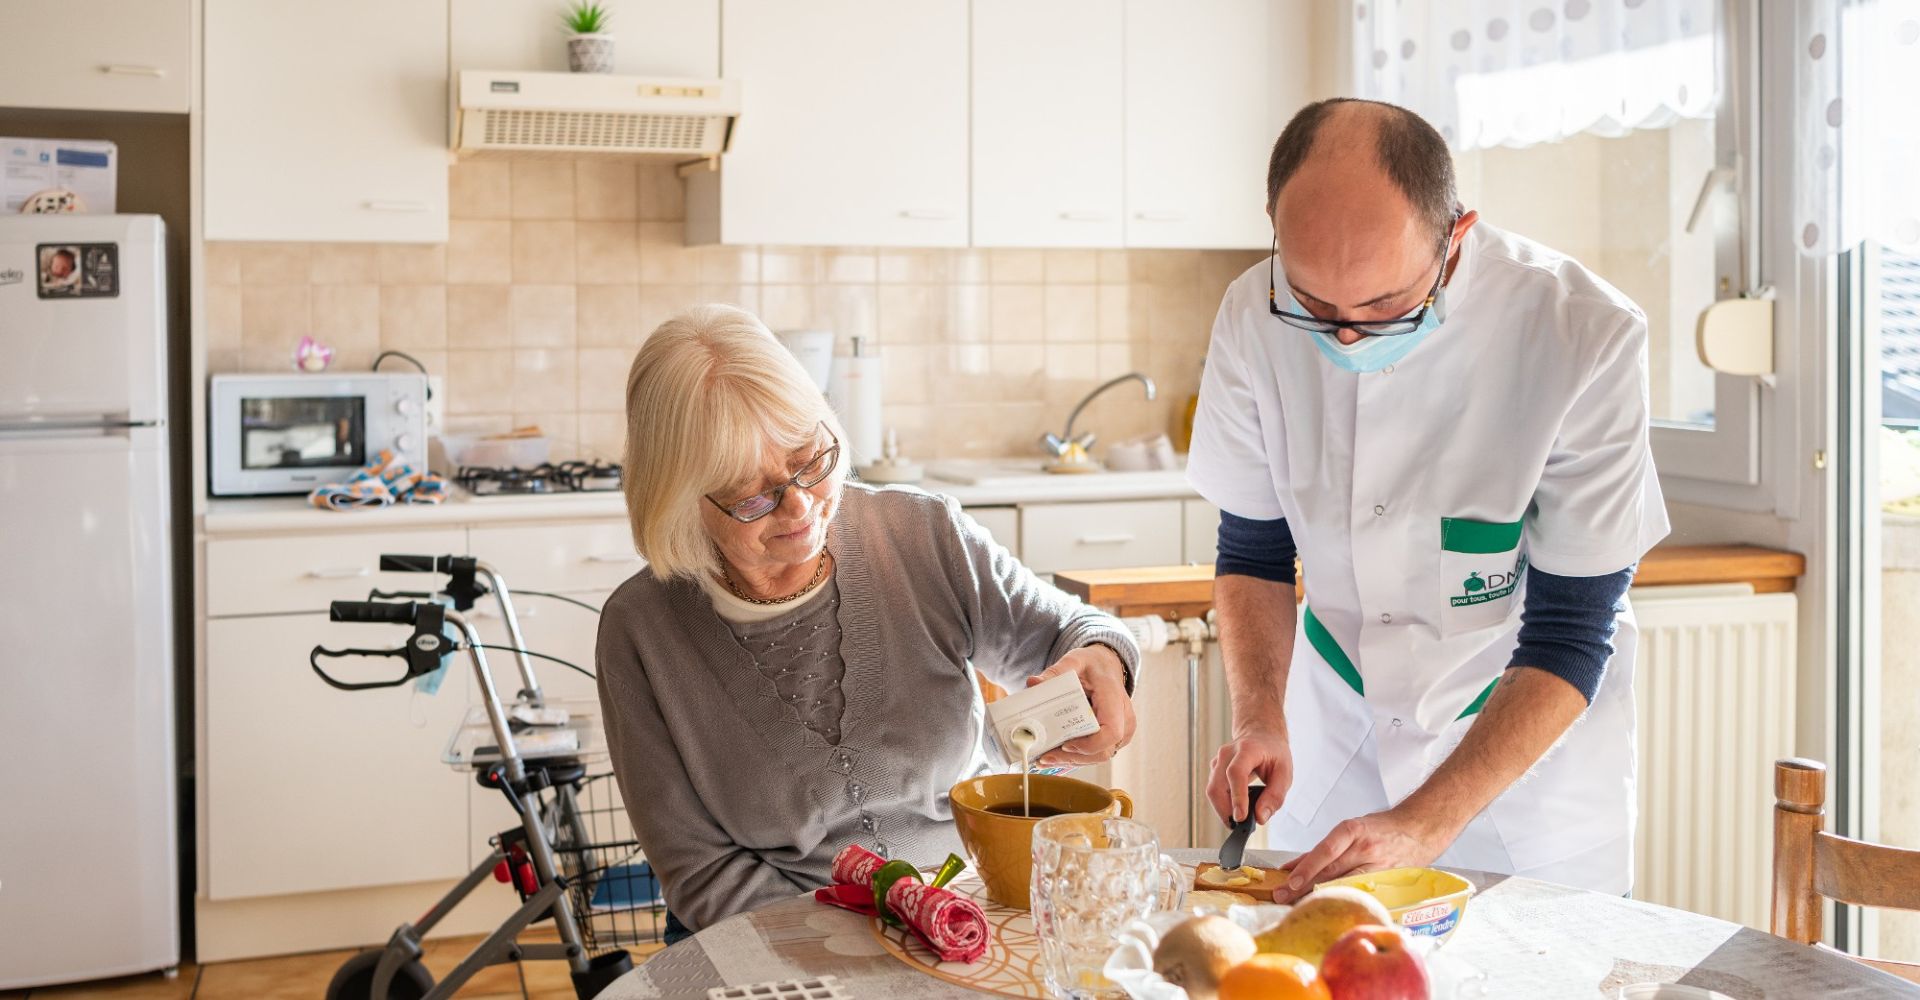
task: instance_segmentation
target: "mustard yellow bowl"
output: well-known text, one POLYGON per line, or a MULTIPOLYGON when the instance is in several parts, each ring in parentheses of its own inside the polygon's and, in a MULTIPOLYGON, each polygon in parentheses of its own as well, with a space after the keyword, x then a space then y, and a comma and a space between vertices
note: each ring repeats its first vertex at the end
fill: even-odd
POLYGON ((1389 912, 1397 924, 1412 934, 1431 937, 1441 944, 1453 934, 1464 914, 1468 900, 1476 892, 1473 884, 1459 875, 1431 868, 1398 868, 1350 876, 1321 883, 1318 887, 1345 886, 1357 888, 1374 896, 1389 912))

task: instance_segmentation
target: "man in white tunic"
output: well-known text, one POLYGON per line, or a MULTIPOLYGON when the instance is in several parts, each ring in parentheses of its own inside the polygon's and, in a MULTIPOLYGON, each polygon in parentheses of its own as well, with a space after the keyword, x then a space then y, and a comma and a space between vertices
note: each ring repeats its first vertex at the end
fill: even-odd
POLYGON ((1669 528, 1649 449, 1645 314, 1579 262, 1483 222, 1458 204, 1450 152, 1433 127, 1394 105, 1341 100, 1308 106, 1283 131, 1270 162, 1267 208, 1276 232, 1276 252, 1228 287, 1212 334, 1187 475, 1223 511, 1215 599, 1233 711, 1232 738, 1214 758, 1208 796, 1224 820, 1247 815, 1249 784, 1266 786, 1252 810, 1278 848, 1303 852, 1283 899, 1350 872, 1434 863, 1525 875, 1612 893, 1631 889, 1634 790, 1633 677, 1635 630, 1625 594, 1637 561, 1669 528), (1295 605, 1295 551, 1304 573, 1306 602, 1295 605))

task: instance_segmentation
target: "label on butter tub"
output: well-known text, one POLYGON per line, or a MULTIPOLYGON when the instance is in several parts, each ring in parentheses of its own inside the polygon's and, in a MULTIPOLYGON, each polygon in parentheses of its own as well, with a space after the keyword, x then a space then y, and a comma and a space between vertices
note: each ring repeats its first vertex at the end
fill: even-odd
POLYGON ((1453 903, 1439 903, 1404 912, 1400 916, 1400 922, 1408 931, 1414 934, 1435 937, 1443 936, 1458 923, 1458 912, 1453 903))
POLYGON ((1019 745, 1028 741, 1015 738, 1022 729, 1032 734, 1031 745, 1024 750, 1028 759, 1036 758, 1069 741, 1098 732, 1099 727, 1090 704, 1075 674, 1061 674, 1037 685, 1015 692, 986 706, 994 739, 1003 756, 1010 762, 1021 759, 1019 745))

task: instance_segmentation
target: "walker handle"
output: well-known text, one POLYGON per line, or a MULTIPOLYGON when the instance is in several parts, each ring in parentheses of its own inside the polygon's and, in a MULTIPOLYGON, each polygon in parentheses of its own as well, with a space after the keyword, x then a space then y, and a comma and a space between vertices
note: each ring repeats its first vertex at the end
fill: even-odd
POLYGON ((419 605, 411 601, 395 603, 372 601, 333 601, 330 605, 330 620, 337 622, 415 624, 419 611, 419 605))
POLYGON ((443 556, 396 554, 383 554, 379 556, 378 569, 384 572, 416 572, 421 573, 444 572, 448 569, 443 563, 452 557, 443 556))

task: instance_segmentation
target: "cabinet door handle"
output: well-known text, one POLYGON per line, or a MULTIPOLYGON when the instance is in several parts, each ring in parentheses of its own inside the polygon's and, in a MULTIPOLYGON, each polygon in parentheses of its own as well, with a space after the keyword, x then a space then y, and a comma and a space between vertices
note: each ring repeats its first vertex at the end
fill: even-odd
POLYGON ((314 579, 324 579, 328 580, 339 579, 364 578, 370 574, 369 568, 362 566, 358 567, 326 567, 307 570, 306 577, 314 579))
POLYGON ((636 563, 642 561, 637 553, 626 553, 613 552, 590 554, 584 558, 588 563, 621 564, 636 563))
POLYGON ((400 213, 423 213, 428 211, 429 207, 426 203, 417 201, 381 200, 370 200, 363 203, 365 208, 372 211, 400 213))
POLYGON ((952 211, 933 209, 904 209, 899 212, 899 216, 904 219, 926 221, 941 221, 950 220, 954 218, 952 211))
POLYGON ((1072 222, 1106 222, 1111 220, 1113 214, 1103 211, 1063 211, 1059 213, 1060 220, 1072 222))
POLYGON ((154 66, 126 64, 110 64, 99 67, 101 72, 110 75, 135 76, 158 78, 163 78, 166 74, 164 69, 154 66))
POLYGON ((1131 543, 1136 540, 1136 536, 1132 534, 1111 534, 1109 535, 1090 535, 1080 536, 1077 540, 1077 544, 1084 545, 1114 545, 1131 543))
POLYGON ((1134 213, 1134 218, 1141 221, 1158 222, 1176 222, 1183 221, 1185 217, 1183 213, 1166 211, 1138 211, 1134 213))

